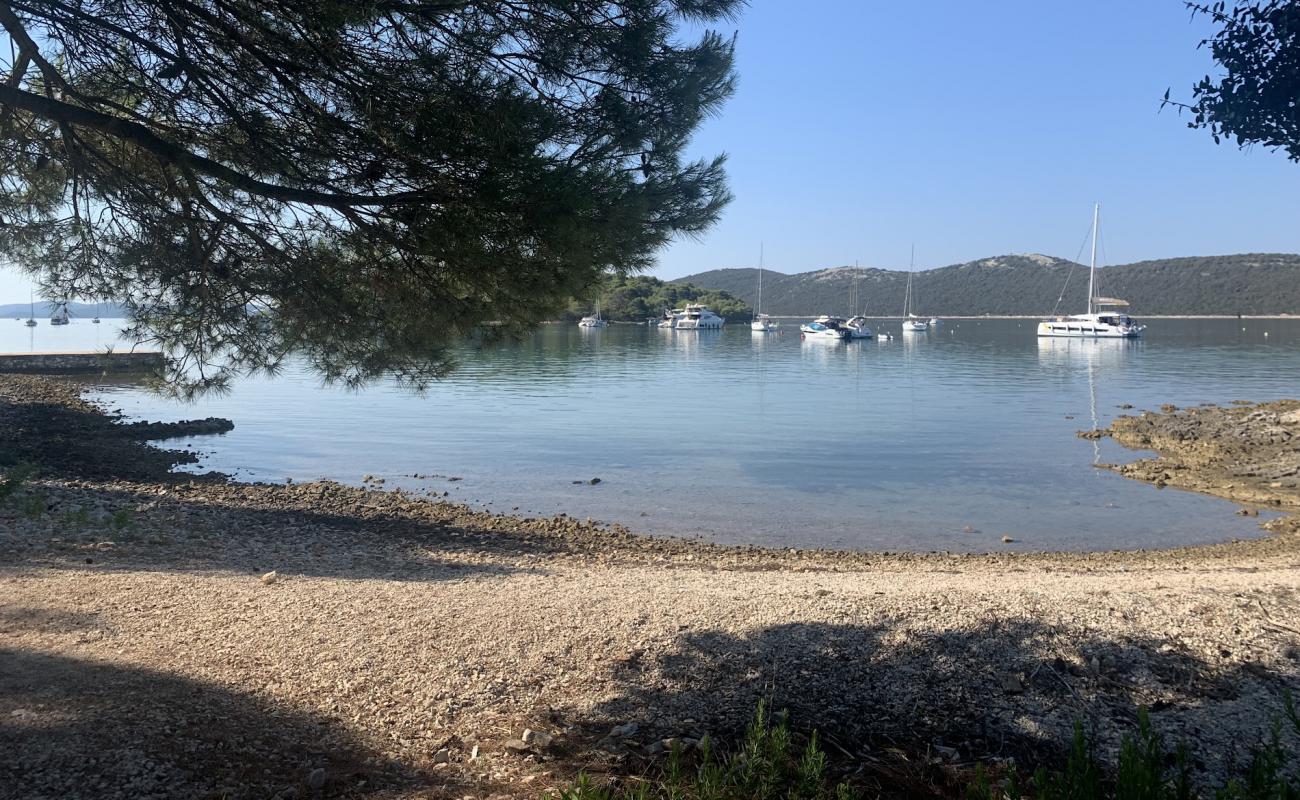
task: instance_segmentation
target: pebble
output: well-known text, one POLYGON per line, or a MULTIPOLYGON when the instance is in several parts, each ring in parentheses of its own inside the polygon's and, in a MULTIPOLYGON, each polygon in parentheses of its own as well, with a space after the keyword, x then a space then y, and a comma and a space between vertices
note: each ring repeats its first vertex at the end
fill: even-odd
POLYGON ((264 585, 270 585, 279 581, 279 574, 275 571, 271 571, 261 575, 260 582, 264 585))
POLYGON ((320 790, 325 786, 327 779, 327 771, 323 768, 315 768, 310 772, 307 783, 312 790, 320 790))

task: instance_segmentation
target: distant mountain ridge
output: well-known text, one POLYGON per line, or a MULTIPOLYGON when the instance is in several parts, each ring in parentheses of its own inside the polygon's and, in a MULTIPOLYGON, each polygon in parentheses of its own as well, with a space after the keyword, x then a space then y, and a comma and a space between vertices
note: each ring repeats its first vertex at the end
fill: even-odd
MULTIPOLYGON (((1224 256, 1171 258, 1098 268, 1098 294, 1130 301, 1133 315, 1300 314, 1300 254, 1244 254, 1224 256)), ((915 273, 913 284, 918 315, 1045 315, 1057 308, 1057 313, 1082 313, 1087 296, 1088 267, 1063 259, 1038 253, 998 256, 915 273)), ((836 267, 791 275, 764 270, 762 311, 774 315, 808 315, 857 311, 872 316, 899 316, 902 312, 907 271, 873 268, 836 267), (856 310, 847 308, 849 292, 856 276, 860 301, 856 310)), ((725 291, 750 304, 756 300, 757 270, 752 267, 714 270, 680 278, 679 282, 725 291)))
MULTIPOLYGON (((20 318, 27 319, 31 313, 31 302, 22 303, 11 303, 0 305, 0 320, 20 318)), ((68 304, 69 315, 74 319, 92 319, 96 314, 97 306, 92 303, 80 303, 74 302, 68 304)), ((126 316, 125 310, 120 306, 110 303, 98 305, 98 315, 102 318, 121 318, 126 316)), ((35 301, 35 319, 40 320, 48 320, 53 314, 54 304, 44 301, 35 301)))

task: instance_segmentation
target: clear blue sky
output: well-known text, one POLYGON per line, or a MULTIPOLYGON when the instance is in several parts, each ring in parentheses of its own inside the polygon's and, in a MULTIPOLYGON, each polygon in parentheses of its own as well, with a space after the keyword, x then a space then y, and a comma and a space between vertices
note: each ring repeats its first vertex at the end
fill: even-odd
MULTIPOLYGON (((1215 145, 1206 132, 1189 130, 1172 110, 1157 110, 1165 88, 1188 100, 1192 84, 1213 67, 1206 52, 1195 47, 1209 29, 1203 21, 1191 22, 1181 0, 1019 0, 886 3, 878 0, 831 0, 802 4, 755 0, 731 29, 738 30, 739 91, 718 117, 706 123, 691 147, 700 155, 728 152, 735 199, 719 226, 698 241, 680 241, 662 252, 655 274, 668 279, 712 268, 755 265, 760 242, 765 244, 768 266, 788 273, 859 261, 865 266, 906 268, 909 246, 915 241, 918 270, 1008 252, 1039 252, 1074 258, 1086 233, 1092 202, 1102 202, 1106 262, 1257 251, 1300 252, 1300 166, 1275 153, 1215 145)), ((0 303, 27 296, 27 282, 10 269, 0 272, 0 303)))

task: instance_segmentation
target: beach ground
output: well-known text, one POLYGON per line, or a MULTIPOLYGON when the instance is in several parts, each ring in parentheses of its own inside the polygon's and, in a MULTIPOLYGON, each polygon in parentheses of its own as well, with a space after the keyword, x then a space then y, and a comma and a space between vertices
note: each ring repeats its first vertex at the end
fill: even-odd
POLYGON ((490 514, 406 494, 332 484, 248 485, 167 472, 182 456, 145 444, 167 426, 129 429, 80 399, 76 385, 38 378, 0 377, 0 454, 40 466, 0 504, 0 797, 539 797, 584 771, 601 777, 660 759, 666 741, 730 740, 763 698, 788 711, 796 729, 821 729, 836 760, 870 765, 904 757, 947 769, 989 760, 1051 758, 1081 722, 1110 757, 1144 706, 1167 741, 1194 743, 1198 777, 1211 782, 1246 763, 1300 674, 1300 551, 1293 528, 1256 540, 1182 550, 1089 554, 935 556, 773 551, 657 539, 565 518, 528 519, 490 514))

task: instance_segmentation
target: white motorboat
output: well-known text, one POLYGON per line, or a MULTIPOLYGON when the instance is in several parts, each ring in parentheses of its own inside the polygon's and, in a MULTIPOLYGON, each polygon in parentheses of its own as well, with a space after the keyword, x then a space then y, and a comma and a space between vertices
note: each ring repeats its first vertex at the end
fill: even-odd
POLYGON ((1125 300, 1096 296, 1096 258, 1099 223, 1099 204, 1095 204, 1094 212, 1088 295, 1086 313, 1077 315, 1055 316, 1039 323, 1037 333, 1038 337, 1059 337, 1105 339, 1140 337, 1146 327, 1124 313, 1129 304, 1125 300))
POLYGON ((939 327, 942 323, 940 319, 932 317, 928 323, 929 327, 933 327, 935 328, 939 327))
POLYGON ((673 329, 678 318, 685 314, 685 310, 680 308, 670 310, 666 309, 656 325, 661 329, 673 329))
POLYGON ((902 329, 904 333, 924 332, 928 330, 928 326, 925 320, 918 317, 913 310, 914 301, 913 286, 914 247, 906 282, 902 329))
POLYGON ((850 338, 850 332, 844 327, 845 319, 829 315, 822 315, 811 322, 805 323, 800 326, 802 338, 813 339, 844 340, 850 338))
POLYGON ((842 327, 849 332, 848 338, 853 339, 869 339, 873 338, 873 332, 869 326, 867 318, 860 315, 855 315, 844 321, 842 327))
POLYGON ((762 301, 762 281, 764 261, 763 256, 763 248, 760 244, 760 260, 758 270, 757 299, 754 308, 754 315, 750 327, 753 332, 762 333, 767 333, 775 331, 779 328, 779 322, 772 319, 769 315, 761 313, 762 301))
POLYGON ((676 317, 673 326, 675 330, 700 330, 721 329, 725 322, 725 318, 719 316, 706 306, 698 304, 688 304, 681 315, 676 317))

